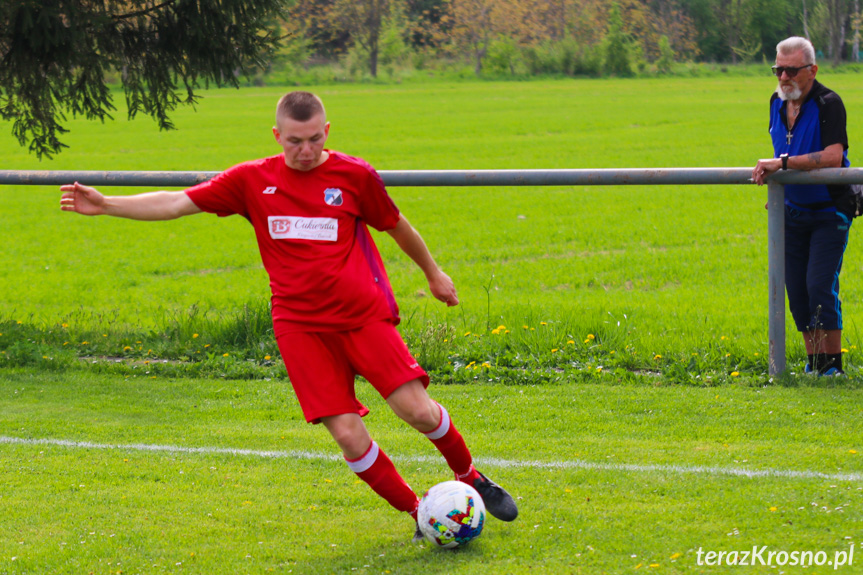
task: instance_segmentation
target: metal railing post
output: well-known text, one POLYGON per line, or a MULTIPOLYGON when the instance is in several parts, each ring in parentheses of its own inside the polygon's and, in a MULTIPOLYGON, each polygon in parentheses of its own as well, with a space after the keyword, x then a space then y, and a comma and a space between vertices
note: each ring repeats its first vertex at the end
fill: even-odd
POLYGON ((785 217, 784 200, 785 192, 783 184, 768 181, 768 265, 769 287, 769 324, 768 328, 769 338, 769 375, 775 375, 780 374, 786 370, 785 311, 785 244, 784 221, 785 217))

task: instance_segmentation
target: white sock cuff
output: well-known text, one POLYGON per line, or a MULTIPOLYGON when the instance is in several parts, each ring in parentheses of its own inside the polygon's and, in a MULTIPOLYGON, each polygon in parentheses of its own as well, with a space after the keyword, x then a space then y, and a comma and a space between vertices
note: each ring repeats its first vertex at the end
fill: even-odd
POLYGON ((379 447, 375 441, 372 441, 370 446, 364 455, 357 459, 353 460, 346 459, 345 460, 350 469, 355 473, 361 473, 368 470, 373 465, 377 458, 380 451, 379 447))
POLYGON ((430 432, 423 434, 431 440, 435 440, 443 438, 449 430, 451 425, 451 419, 446 409, 440 404, 436 403, 440 410, 440 415, 441 419, 438 427, 430 432))

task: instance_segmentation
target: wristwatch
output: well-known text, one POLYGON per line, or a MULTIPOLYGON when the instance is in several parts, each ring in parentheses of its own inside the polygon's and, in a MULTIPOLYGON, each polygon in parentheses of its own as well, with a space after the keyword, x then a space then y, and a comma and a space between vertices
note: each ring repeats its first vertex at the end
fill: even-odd
POLYGON ((788 164, 789 154, 785 153, 778 156, 781 160, 781 169, 783 170, 787 170, 788 168, 788 164))

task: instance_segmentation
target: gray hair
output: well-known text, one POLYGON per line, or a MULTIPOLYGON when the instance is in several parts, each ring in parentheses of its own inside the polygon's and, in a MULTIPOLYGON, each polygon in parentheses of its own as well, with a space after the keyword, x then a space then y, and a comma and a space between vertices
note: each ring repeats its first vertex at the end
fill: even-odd
POLYGON ((788 55, 795 53, 799 51, 803 51, 806 64, 812 65, 816 64, 816 59, 814 47, 810 41, 804 37, 794 36, 781 41, 776 48, 777 54, 788 55))

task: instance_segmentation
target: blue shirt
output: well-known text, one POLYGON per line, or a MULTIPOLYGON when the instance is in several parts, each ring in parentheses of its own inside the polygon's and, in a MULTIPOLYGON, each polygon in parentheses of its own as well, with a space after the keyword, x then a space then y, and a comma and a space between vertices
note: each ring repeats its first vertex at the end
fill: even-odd
MULTIPOLYGON (((774 146, 774 158, 786 153, 790 156, 806 155, 810 153, 823 151, 826 147, 838 143, 843 145, 843 167, 849 167, 850 163, 847 157, 848 141, 846 127, 846 115, 844 105, 838 95, 815 80, 806 97, 793 127, 789 130, 787 126, 786 102, 780 99, 776 93, 772 95, 770 103, 770 121, 769 130, 774 146)), ((789 185, 785 186, 786 204, 798 208, 813 210, 824 209, 835 210, 831 196, 827 185, 789 185)))

